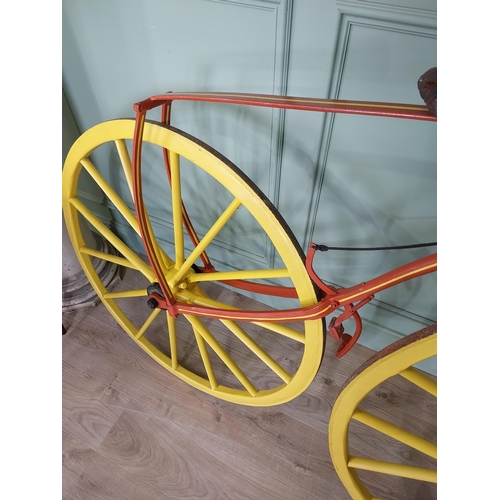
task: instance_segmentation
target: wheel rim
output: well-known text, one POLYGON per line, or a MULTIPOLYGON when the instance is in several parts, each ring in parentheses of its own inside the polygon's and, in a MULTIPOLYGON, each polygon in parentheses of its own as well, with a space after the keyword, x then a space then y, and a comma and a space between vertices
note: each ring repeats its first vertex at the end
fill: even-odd
MULTIPOLYGON (((157 280, 151 268, 132 247, 136 247, 118 226, 139 235, 139 228, 131 207, 131 185, 130 142, 133 137, 135 120, 116 120, 97 125, 81 136, 69 152, 63 171, 63 209, 69 235, 82 267, 101 300, 118 323, 148 354, 165 368, 189 384, 216 397, 237 403, 256 406, 276 405, 291 400, 306 389, 315 376, 321 361, 324 345, 324 326, 322 320, 293 323, 238 323, 214 319, 208 320, 188 315, 173 319, 164 311, 147 309, 147 286, 157 280), (94 271, 91 258, 96 256, 117 263, 140 274, 145 285, 129 290, 119 289, 108 291, 94 271), (119 257, 97 253, 85 245, 80 225, 81 215, 109 243, 121 253, 119 257), (81 185, 98 185, 102 198, 96 205, 87 195, 81 195, 81 185), (102 206, 117 214, 118 222, 103 223, 102 206), (118 168, 108 167, 112 154, 118 168), (131 306, 140 317, 130 315, 131 306)), ((239 213, 247 225, 251 217, 251 227, 261 230, 283 263, 280 273, 267 266, 258 270, 278 284, 294 287, 299 299, 288 307, 311 305, 317 301, 316 291, 303 264, 303 255, 291 232, 272 205, 251 181, 231 163, 206 145, 182 132, 162 125, 148 122, 145 126, 144 139, 150 149, 143 155, 162 154, 163 146, 181 159, 180 173, 184 168, 217 187, 229 201, 225 211, 229 216, 227 224, 220 224, 221 210, 217 215, 217 220, 206 233, 217 232, 205 251, 210 255, 210 245, 216 245, 218 233, 235 229, 239 213), (284 269, 288 278, 280 278, 284 269), (235 204, 241 207, 234 211, 235 204)), ((191 265, 182 267, 194 251, 185 244, 176 225, 175 206, 178 201, 169 201, 174 204, 171 237, 178 245, 161 252, 163 266, 174 289, 177 300, 215 307, 231 307, 234 294, 209 282, 200 283, 191 265)), ((254 271, 246 267, 236 277, 248 277, 243 271, 254 271)), ((177 199, 174 187, 173 200, 177 199)))
POLYGON ((329 444, 332 461, 339 477, 353 499, 375 499, 356 471, 366 471, 433 483, 437 482, 436 464, 437 452, 435 437, 427 439, 406 429, 402 429, 390 422, 390 418, 383 419, 358 407, 372 390, 392 377, 400 375, 429 398, 437 398, 437 385, 435 380, 427 376, 411 366, 437 354, 437 326, 433 325, 414 333, 390 345, 364 363, 346 382, 341 390, 333 408, 329 424, 329 444), (372 458, 351 455, 348 433, 350 425, 356 421, 361 423, 366 431, 364 438, 367 442, 372 439, 374 434, 384 435, 391 438, 391 443, 408 447, 417 451, 416 455, 422 457, 426 467, 376 460, 372 458))

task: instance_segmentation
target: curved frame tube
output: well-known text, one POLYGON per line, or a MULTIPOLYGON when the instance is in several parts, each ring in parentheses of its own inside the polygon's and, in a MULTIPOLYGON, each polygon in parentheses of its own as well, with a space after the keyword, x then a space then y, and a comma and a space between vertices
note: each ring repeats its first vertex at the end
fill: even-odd
MULTIPOLYGON (((177 302, 167 283, 161 260, 158 254, 157 245, 145 207, 142 194, 141 155, 143 130, 147 111, 162 105, 162 122, 168 125, 170 121, 172 102, 176 100, 187 100, 332 113, 350 114, 430 121, 438 120, 425 106, 406 104, 348 101, 256 94, 222 93, 209 92, 171 93, 154 96, 135 104, 136 122, 133 145, 132 169, 134 202, 141 234, 149 260, 156 276, 162 293, 152 292, 148 297, 156 300, 159 308, 167 310, 171 316, 176 317, 180 314, 189 314, 206 317, 215 317, 225 320, 250 321, 282 321, 313 320, 322 318, 341 307, 347 308, 340 323, 333 325, 338 340, 341 336, 336 329, 347 317, 354 317, 357 329, 353 336, 345 336, 343 344, 339 347, 338 356, 345 354, 355 343, 361 332, 361 321, 356 311, 360 307, 369 302, 375 293, 437 270, 437 253, 420 259, 363 283, 348 288, 336 289, 327 285, 317 276, 312 267, 312 261, 315 250, 312 243, 306 261, 306 267, 311 278, 320 288, 324 299, 311 306, 285 310, 267 311, 237 311, 192 305, 177 302)), ((284 287, 251 283, 240 280, 230 281, 231 286, 268 295, 293 297, 293 292, 284 287)), ((183 204, 182 207, 182 221, 195 247, 200 242, 183 204)), ((205 252, 200 256, 204 265, 200 272, 215 272, 214 268, 205 252)), ((164 153, 165 165, 169 181, 171 176, 167 149, 164 153)))

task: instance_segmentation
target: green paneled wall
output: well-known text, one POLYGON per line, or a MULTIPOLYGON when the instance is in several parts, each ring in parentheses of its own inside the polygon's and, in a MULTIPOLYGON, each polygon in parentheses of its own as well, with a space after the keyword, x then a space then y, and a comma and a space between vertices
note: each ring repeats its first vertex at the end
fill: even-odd
MULTIPOLYGON (((293 0, 270 1, 152 0, 125 2, 118 0, 63 0, 63 85, 80 131, 104 120, 133 116, 132 104, 151 95, 171 91, 233 91, 379 101, 421 103, 416 86, 419 75, 436 64, 436 4, 431 1, 359 1, 293 0)), ((310 241, 334 245, 375 246, 436 241, 436 124, 385 119, 300 112, 175 102, 172 123, 216 148, 250 176, 278 208, 305 250, 310 241)), ((437 319, 435 274, 382 293, 361 312, 366 326, 360 342, 377 349, 437 319)), ((367 279, 430 252, 422 251, 363 253, 338 253, 319 256, 315 264, 321 278, 344 287, 367 279)), ((272 259, 264 242, 250 238, 251 231, 234 228, 219 237, 220 255, 213 257, 230 268, 244 262, 265 263, 272 259)), ((163 243, 168 247, 169 233, 163 186, 156 178, 163 166, 146 162, 146 179, 151 181, 146 202, 155 227, 161 228, 163 243)), ((183 191, 190 194, 191 216, 200 229, 207 226, 220 201, 214 193, 200 192, 201 179, 193 178, 183 191)), ((110 168, 106 174, 115 188, 127 198, 125 182, 114 175, 112 156, 100 160, 110 168)), ((121 231, 120 218, 106 209, 101 212, 115 230, 121 231)), ((143 247, 135 235, 122 236, 139 251, 143 247)), ((87 192, 89 203, 100 204, 99 193, 87 192)))

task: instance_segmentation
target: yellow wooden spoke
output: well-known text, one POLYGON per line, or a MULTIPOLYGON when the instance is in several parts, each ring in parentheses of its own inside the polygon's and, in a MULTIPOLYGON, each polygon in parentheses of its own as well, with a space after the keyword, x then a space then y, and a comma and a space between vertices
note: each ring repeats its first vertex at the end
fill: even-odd
POLYGON ((95 257, 99 258, 106 261, 112 262, 121 266, 126 267, 133 269, 137 269, 131 262, 126 259, 122 257, 100 251, 84 246, 80 246, 79 250, 82 254, 86 254, 95 257))
POLYGON ((182 205, 180 167, 180 162, 179 155, 171 151, 168 152, 171 177, 172 203, 172 216, 174 232, 175 262, 175 268, 179 269, 184 261, 184 232, 182 214, 183 216, 182 205))
POLYGON ((188 282, 224 281, 237 280, 275 279, 280 278, 289 278, 290 276, 289 271, 285 268, 281 269, 251 270, 243 270, 226 272, 204 273, 197 273, 193 274, 188 277, 188 282))
POLYGON ((216 389, 218 385, 206 345, 205 341, 195 326, 193 324, 193 330, 202 360, 212 389, 216 389))
POLYGON ((157 260, 159 264, 163 275, 167 275, 169 268, 173 265, 173 261, 165 254, 159 245, 155 236, 155 234, 151 225, 151 222, 146 210, 145 211, 145 222, 147 229, 147 231, 151 237, 151 242, 154 249, 154 254, 161 257, 157 260))
MULTIPOLYGON (((397 341, 376 353, 350 377, 340 391, 333 408, 329 424, 329 445, 333 463, 339 477, 353 499, 360 500, 374 500, 354 469, 365 470, 428 482, 437 482, 437 473, 435 467, 437 455, 437 446, 433 443, 365 411, 359 409, 359 405, 368 394, 385 381, 403 373, 407 374, 409 378, 420 372, 408 368, 437 354, 437 325, 431 325, 397 341), (348 434, 351 420, 355 420, 427 455, 430 468, 416 467, 409 464, 400 464, 380 461, 367 457, 350 457, 348 434)), ((420 376, 414 378, 420 382, 420 376)), ((381 445, 386 441, 380 440, 381 445)))
POLYGON ((133 191, 132 170, 132 166, 127 146, 125 140, 121 139, 114 141, 116 146, 125 176, 130 192, 133 198, 133 191))
MULTIPOLYGON (((124 140, 120 139, 114 141, 119 155, 122 166, 131 195, 133 199, 132 166, 129 154, 128 149, 124 140)), ((161 248, 157 247, 157 250, 161 256, 164 266, 168 268, 173 266, 173 262, 167 254, 161 248)))
POLYGON ((103 237, 107 239, 112 246, 117 250, 138 270, 153 282, 156 279, 154 274, 150 267, 140 258, 113 233, 77 198, 73 198, 68 201, 82 214, 82 216, 90 223, 101 233, 103 237))
POLYGON ((365 411, 357 409, 352 416, 352 418, 382 433, 410 446, 415 449, 432 457, 437 459, 437 446, 429 441, 419 437, 365 411))
POLYGON ((185 316, 190 322, 195 330, 200 334, 207 343, 230 370, 250 394, 254 397, 257 393, 257 390, 253 385, 234 360, 229 355, 205 326, 198 317, 187 315, 185 316))
MULTIPOLYGON (((301 343, 305 347, 296 349, 286 343, 287 354, 297 367, 293 375, 288 374, 273 358, 273 354, 247 334, 245 323, 227 322, 224 334, 243 344, 234 359, 222 348, 223 340, 218 340, 195 318, 192 333, 166 312, 155 309, 139 329, 133 323, 125 305, 136 297, 146 305, 148 284, 159 281, 149 265, 103 222, 95 211, 87 207, 83 200, 81 178, 83 172, 88 173, 104 193, 107 205, 121 214, 132 229, 126 228, 127 234, 140 234, 129 194, 121 200, 114 182, 117 167, 122 180, 122 171, 133 199, 133 183, 130 144, 134 137, 135 119, 123 119, 101 123, 86 131, 70 149, 63 168, 62 197, 64 215, 71 241, 89 281, 114 319, 147 354, 164 368, 189 385, 223 400, 254 406, 272 406, 290 401, 308 387, 318 370, 324 346, 323 320, 299 321, 300 327, 295 331, 295 325, 284 326, 277 323, 259 322, 251 327, 274 336, 273 331, 301 343), (116 292, 105 285, 92 264, 96 258, 139 271, 134 290, 116 292), (80 224, 80 213, 119 254, 109 255, 86 247, 80 224), (189 366, 193 359, 181 360, 178 348, 186 334, 195 336, 203 359, 196 359, 200 366, 189 366), (247 360, 239 358, 244 353, 251 359, 255 354, 278 377, 257 377, 254 383, 250 382, 253 373, 244 373, 247 360), (109 153, 109 144, 115 149, 121 165, 114 162, 106 164, 107 155, 96 165, 89 159, 93 152, 99 153, 99 148, 109 153), (154 344, 147 333, 154 325, 168 331, 170 348, 163 343, 154 344), (226 379, 226 365, 233 376, 226 379), (111 174, 109 179, 102 169, 111 174), (163 322, 157 321, 159 313, 163 322)), ((173 244, 177 250, 170 256, 163 251, 152 230, 153 223, 146 214, 144 223, 150 234, 161 272, 166 276, 176 301, 226 309, 238 309, 207 298, 197 281, 234 280, 274 280, 287 279, 299 298, 294 304, 312 305, 317 302, 316 292, 304 264, 305 257, 298 243, 278 212, 253 183, 235 166, 212 148, 181 131, 148 121, 144 123, 143 139, 149 153, 162 163, 164 150, 169 151, 172 183, 173 217, 165 221, 174 228, 173 244), (251 270, 209 275, 192 273, 191 268, 213 242, 224 234, 222 230, 241 205, 245 208, 245 217, 253 217, 252 226, 256 239, 269 241, 271 254, 279 256, 283 270, 251 270), (209 178, 215 196, 232 201, 189 255, 185 247, 185 233, 180 221, 182 217, 181 182, 178 162, 180 157, 185 158, 197 169, 209 178)), ((148 176, 144 176, 143 192, 147 201, 149 195, 148 176)), ((196 197, 205 194, 206 186, 200 186, 196 197)), ((206 294, 212 296, 215 287, 207 287, 206 294)), ((252 360, 251 367, 260 362, 252 360)))
POLYGON ((387 462, 384 462, 361 457, 350 457, 348 463, 348 467, 358 469, 381 473, 407 478, 436 483, 437 481, 437 471, 423 468, 387 462))
POLYGON ((400 375, 414 384, 421 388, 435 397, 437 397, 437 382, 425 375, 421 372, 413 367, 410 367, 400 373, 400 375))
POLYGON ((147 297, 148 293, 146 288, 142 289, 139 289, 122 291, 118 292, 107 292, 102 296, 106 299, 131 298, 136 297, 147 297))
POLYGON ((187 258, 179 270, 174 276, 171 281, 171 287, 178 283, 192 266, 201 254, 205 251, 208 246, 222 229, 236 211, 241 205, 241 201, 235 198, 209 230, 200 242, 187 258))
MULTIPOLYGON (((129 223, 137 234, 140 235, 139 227, 135 217, 125 203, 119 197, 116 193, 108 184, 88 158, 81 159, 81 163, 112 202, 129 223)), ((124 140, 116 140, 115 143, 130 192, 133 198, 132 167, 130 158, 126 144, 124 140)), ((152 243, 155 244, 155 251, 162 257, 165 268, 171 267, 174 263, 157 244, 156 240, 152 243)))
POLYGON ((169 334, 170 347, 171 355, 171 359, 172 369, 176 369, 178 365, 177 337, 176 326, 176 319, 171 316, 168 312, 166 312, 167 322, 169 334))
POLYGON ((243 343, 255 354, 287 384, 292 380, 292 376, 285 370, 265 351, 241 328, 233 321, 221 320, 222 323, 243 343))
MULTIPOLYGON (((89 159, 87 158, 81 160, 81 163, 110 200, 129 223, 136 233, 140 236, 140 230, 137 220, 128 207, 117 194, 109 185, 89 159)), ((163 264, 162 269, 165 274, 172 264, 171 260, 164 252, 158 244, 154 235, 150 222, 149 217, 146 217, 146 222, 149 231, 153 236, 152 241, 156 254, 162 257, 161 263, 163 264)), ((131 169, 129 156, 125 146, 125 151, 121 150, 122 154, 128 156, 120 157, 124 170, 130 168, 131 169), (127 157, 129 162, 127 165, 127 157)), ((126 182, 129 182, 128 177, 126 182)))
MULTIPOLYGON (((210 298, 193 293, 188 290, 183 290, 179 292, 179 298, 196 305, 229 310, 239 310, 237 308, 210 298)), ((253 324, 274 332, 303 344, 305 343, 305 335, 283 324, 272 322, 263 322, 253 321, 249 323, 253 324)))
POLYGON ((297 342, 304 344, 306 343, 306 338, 304 334, 293 329, 294 328, 289 327, 284 324, 272 322, 252 322, 252 324, 256 325, 288 338, 297 342))
POLYGON ((111 188, 107 182, 88 158, 80 160, 83 166, 114 205, 127 221, 136 233, 140 235, 140 231, 137 220, 128 207, 112 188, 111 188))
POLYGON ((136 340, 138 340, 143 336, 147 329, 158 315, 160 314, 161 310, 162 309, 156 308, 158 309, 154 309, 140 329, 135 336, 136 340))
MULTIPOLYGON (((127 221, 138 235, 140 235, 140 231, 137 220, 128 207, 111 187, 88 158, 85 158, 80 161, 82 165, 93 178, 98 185, 127 221)), ((155 237, 150 224, 149 217, 147 217, 147 223, 150 233, 154 235, 152 239, 156 254, 162 256, 163 272, 166 273, 168 269, 172 264, 172 260, 168 257, 158 244, 155 237)), ((125 164, 123 168, 127 168, 130 166, 125 164)))

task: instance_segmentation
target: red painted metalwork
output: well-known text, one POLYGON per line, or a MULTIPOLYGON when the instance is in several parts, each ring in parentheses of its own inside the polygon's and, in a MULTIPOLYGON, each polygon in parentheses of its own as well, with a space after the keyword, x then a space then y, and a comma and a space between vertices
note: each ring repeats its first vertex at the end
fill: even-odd
POLYGON ((324 317, 341 307, 349 309, 353 313, 343 317, 342 321, 353 315, 361 306, 366 304, 376 293, 419 276, 435 272, 437 267, 437 255, 433 254, 395 269, 371 280, 348 288, 332 289, 332 293, 325 293, 323 299, 311 306, 282 310, 260 311, 227 310, 181 303, 169 304, 167 300, 156 293, 152 293, 149 297, 157 300, 160 308, 168 310, 175 318, 180 314, 192 314, 204 317, 216 317, 224 319, 243 321, 276 321, 285 322, 301 320, 312 320, 324 317), (358 301, 358 305, 353 304, 358 301))
POLYGON ((221 280, 220 283, 253 293, 278 297, 295 299, 298 298, 295 288, 281 286, 262 284, 244 281, 245 280, 235 280, 227 281, 221 280))
POLYGON ((359 338, 362 330, 362 324, 361 319, 358 313, 346 310, 355 321, 355 331, 353 335, 344 333, 344 328, 342 322, 339 322, 340 318, 334 318, 332 319, 328 328, 334 339, 343 341, 337 348, 336 357, 340 358, 346 354, 355 344, 359 338))
POLYGON ((437 254, 433 254, 407 264, 366 282, 347 288, 338 289, 335 298, 340 306, 345 306, 355 301, 360 301, 383 290, 387 289, 414 278, 437 271, 437 254))
POLYGON ((261 94, 226 93, 210 92, 198 92, 176 93, 170 92, 165 94, 154 96, 135 104, 134 109, 138 112, 147 111, 161 105, 167 105, 175 100, 184 100, 210 102, 275 108, 332 113, 353 114, 431 121, 436 121, 436 117, 430 113, 426 106, 409 104, 387 103, 360 101, 321 99, 302 97, 281 96, 261 94))
MULTIPOLYGON (((200 242, 200 240, 192 224, 187 211, 183 202, 182 203, 182 216, 183 224, 195 248, 200 242)), ((161 117, 161 122, 168 126, 170 124, 171 108, 171 100, 168 103, 162 104, 161 117)), ((213 272, 215 269, 205 251, 203 251, 200 256, 203 263, 203 267, 201 270, 204 272, 213 272)), ((169 183, 171 184, 171 172, 168 157, 168 150, 163 147, 163 152, 164 162, 169 183)))
POLYGON ((142 142, 146 112, 137 112, 133 142, 132 175, 134 201, 138 223, 141 235, 149 261, 164 295, 166 303, 170 308, 175 302, 175 298, 163 274, 159 260, 160 256, 156 255, 152 238, 154 238, 144 204, 142 193, 141 158, 142 148, 142 142))
POLYGON ((157 300, 159 308, 167 310, 174 318, 181 314, 188 314, 203 317, 248 322, 289 322, 321 319, 334 311, 339 306, 332 297, 326 297, 319 302, 311 306, 280 310, 254 310, 250 311, 242 310, 235 310, 209 307, 199 306, 179 302, 169 305, 166 300, 157 293, 153 292, 149 294, 148 298, 157 300))
MULTIPOLYGON (((414 278, 437 271, 437 255, 433 254, 386 273, 369 281, 347 288, 335 288, 324 283, 313 270, 312 263, 316 245, 311 244, 306 260, 306 268, 311 278, 318 286, 323 297, 318 303, 311 306, 285 310, 255 311, 231 310, 199 306, 178 302, 169 287, 154 248, 154 237, 143 201, 141 174, 141 152, 144 124, 147 111, 162 105, 162 122, 169 126, 173 100, 186 100, 332 113, 351 114, 417 120, 436 121, 436 117, 423 105, 334 100, 257 94, 225 93, 206 92, 170 93, 154 96, 135 104, 136 122, 133 145, 133 183, 134 201, 140 230, 147 254, 162 293, 153 290, 148 297, 156 301, 156 306, 166 310, 174 317, 185 314, 240 321, 261 322, 282 322, 320 319, 340 308, 345 309, 342 314, 330 322, 329 329, 334 338, 342 341, 337 351, 337 358, 345 355, 358 339, 362 328, 361 319, 357 311, 371 300, 378 292, 414 278), (354 335, 344 333, 343 322, 351 317, 355 323, 354 335)), ((293 288, 259 284, 238 280, 221 282, 231 286, 261 294, 284 297, 297 297, 293 288)), ((182 215, 183 223, 192 242, 196 246, 200 240, 182 203, 182 215)), ((203 251, 201 272, 214 272, 215 268, 203 251)), ((164 158, 167 175, 170 182, 170 169, 168 159, 168 151, 164 148, 164 158)))

